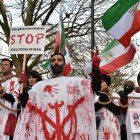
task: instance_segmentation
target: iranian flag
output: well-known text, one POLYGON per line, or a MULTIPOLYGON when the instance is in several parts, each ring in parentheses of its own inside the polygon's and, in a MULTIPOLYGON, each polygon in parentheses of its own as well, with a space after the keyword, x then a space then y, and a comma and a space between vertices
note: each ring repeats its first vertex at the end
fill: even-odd
MULTIPOLYGON (((65 37, 66 39, 65 34, 64 25, 62 20, 62 16, 60 14, 60 19, 58 28, 56 36, 56 41, 54 47, 54 52, 58 52, 63 54, 65 58, 65 61, 66 65, 64 71, 64 75, 66 76, 70 74, 72 70, 71 60, 69 55, 67 47, 65 45, 65 37)), ((49 71, 51 70, 50 65, 50 60, 48 59, 44 65, 43 63, 42 67, 45 69, 48 69, 49 71)))
POLYGON ((60 15, 59 25, 58 28, 56 36, 56 41, 54 47, 54 52, 59 52, 64 53, 64 49, 65 39, 66 37, 65 36, 64 25, 62 20, 62 16, 60 15))
MULTIPOLYGON (((101 60, 100 65, 100 67, 101 73, 106 74, 110 74, 120 68, 131 62, 132 58, 133 59, 136 52, 136 50, 133 44, 131 42, 130 45, 126 48, 116 40, 113 40, 99 55, 101 60)), ((91 63, 88 63, 85 68, 86 73, 91 74, 91 63)))
POLYGON ((65 76, 69 75, 72 71, 72 66, 70 56, 68 50, 68 49, 65 45, 65 54, 64 54, 66 65, 64 70, 64 74, 65 76))
POLYGON ((106 11, 102 18, 102 23, 105 29, 111 36, 119 41, 124 47, 128 47, 131 41, 131 37, 139 31, 140 31, 140 9, 139 0, 118 0, 113 6, 106 11))

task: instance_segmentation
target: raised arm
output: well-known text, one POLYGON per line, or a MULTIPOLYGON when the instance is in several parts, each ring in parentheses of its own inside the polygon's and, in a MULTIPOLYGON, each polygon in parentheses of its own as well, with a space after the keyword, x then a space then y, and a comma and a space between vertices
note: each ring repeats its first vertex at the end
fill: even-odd
POLYGON ((101 76, 99 67, 100 61, 100 59, 98 55, 98 51, 94 52, 96 53, 92 52, 92 88, 93 92, 97 92, 96 93, 100 90, 101 86, 101 76))
MULTIPOLYGON (((22 107, 25 108, 26 104, 27 104, 28 98, 29 96, 27 90, 28 92, 28 88, 26 86, 24 89, 23 87, 23 91, 24 92, 20 93, 20 102, 22 107)), ((19 82, 24 84, 25 86, 27 83, 27 75, 26 77, 25 73, 20 73, 19 80, 19 82)))

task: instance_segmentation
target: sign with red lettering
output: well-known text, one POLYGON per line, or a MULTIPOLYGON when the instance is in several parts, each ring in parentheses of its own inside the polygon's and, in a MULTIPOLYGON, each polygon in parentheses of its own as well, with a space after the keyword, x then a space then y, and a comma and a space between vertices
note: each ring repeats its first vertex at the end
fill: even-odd
POLYGON ((46 31, 46 27, 40 26, 41 27, 37 26, 27 26, 23 27, 15 27, 11 28, 10 34, 9 47, 9 53, 12 54, 44 54, 45 41, 46 31))

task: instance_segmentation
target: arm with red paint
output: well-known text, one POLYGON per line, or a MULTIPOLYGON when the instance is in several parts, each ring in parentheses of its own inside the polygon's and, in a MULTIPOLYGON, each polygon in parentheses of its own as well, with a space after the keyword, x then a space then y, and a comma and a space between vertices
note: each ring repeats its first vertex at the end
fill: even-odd
POLYGON ((27 78, 26 74, 22 72, 21 74, 20 72, 19 79, 19 83, 23 83, 24 85, 23 91, 24 92, 20 93, 20 102, 22 107, 25 108, 26 105, 29 97, 28 90, 30 90, 26 87, 27 85, 27 78))
POLYGON ((97 55, 99 54, 98 51, 97 49, 95 53, 93 51, 91 55, 92 57, 92 88, 93 92, 98 92, 100 90, 101 86, 101 76, 99 67, 100 61, 100 57, 97 55))

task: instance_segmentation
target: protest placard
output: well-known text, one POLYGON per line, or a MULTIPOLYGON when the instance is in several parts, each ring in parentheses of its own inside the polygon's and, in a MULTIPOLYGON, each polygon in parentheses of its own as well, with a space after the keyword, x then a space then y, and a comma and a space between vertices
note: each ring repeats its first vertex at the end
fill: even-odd
POLYGON ((132 133, 140 133, 140 109, 130 109, 130 115, 131 127, 132 133))
POLYGON ((44 53, 45 41, 46 31, 46 27, 44 26, 25 26, 23 27, 15 27, 11 28, 10 34, 9 47, 9 53, 12 54, 42 54, 44 53))

